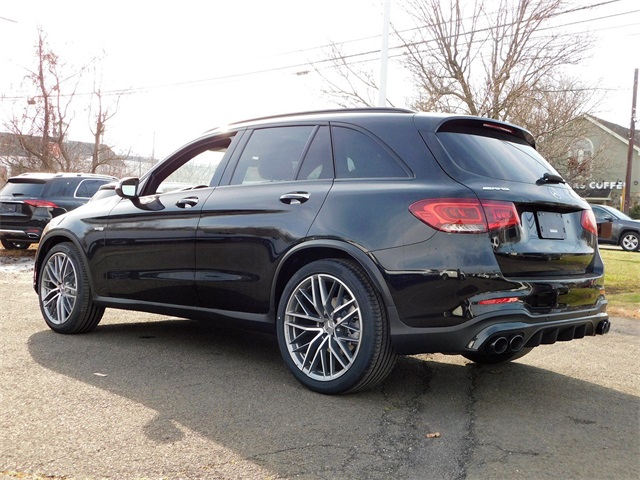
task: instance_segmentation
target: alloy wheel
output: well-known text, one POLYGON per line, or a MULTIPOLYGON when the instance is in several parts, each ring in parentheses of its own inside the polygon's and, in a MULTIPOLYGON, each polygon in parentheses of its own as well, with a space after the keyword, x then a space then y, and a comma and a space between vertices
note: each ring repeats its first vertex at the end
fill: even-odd
POLYGON ((330 381, 340 377, 350 369, 358 355, 362 330, 361 311, 355 296, 345 283, 333 276, 325 274, 314 274, 301 281, 290 296, 286 306, 284 335, 289 354, 297 367, 310 378, 320 381, 330 381))
POLYGON ((40 291, 42 302, 43 310, 51 323, 58 325, 64 324, 69 318, 76 303, 77 295, 77 281, 78 277, 75 266, 68 256, 63 253, 59 252, 51 256, 43 267, 40 291))
POLYGON ((624 235, 622 239, 621 244, 622 248, 627 251, 634 251, 638 249, 639 244, 639 240, 638 236, 632 233, 624 235))

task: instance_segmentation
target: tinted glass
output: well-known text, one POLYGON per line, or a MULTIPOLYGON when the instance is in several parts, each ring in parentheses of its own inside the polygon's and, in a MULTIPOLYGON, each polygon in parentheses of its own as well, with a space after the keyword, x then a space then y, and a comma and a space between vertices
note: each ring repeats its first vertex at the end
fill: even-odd
POLYGON ((631 220, 631 218, 622 212, 616 209, 609 207, 609 208, 592 205, 592 209, 597 220, 602 220, 606 218, 616 218, 626 220, 631 220))
POLYGON ((546 172, 557 174, 556 170, 534 149, 530 146, 497 138, 470 134, 446 132, 440 132, 438 137, 456 167, 468 174, 504 180, 534 183, 546 172))
POLYGON ((359 131, 342 127, 333 127, 332 131, 336 172, 336 178, 374 178, 397 177, 405 177, 408 175, 392 155, 379 143, 374 139, 359 131))
POLYGON ((297 179, 302 180, 327 179, 333 178, 333 165, 331 145, 331 140, 328 127, 320 127, 316 133, 308 150, 303 160, 297 179))
POLYGON ((296 126, 292 127, 283 127, 260 129, 253 132, 240 158, 232 179, 232 184, 253 184, 257 183, 292 180, 297 169, 303 152, 314 129, 314 126, 296 126))
POLYGON ((231 132, 222 136, 205 140, 193 146, 188 146, 185 150, 176 153, 174 157, 160 165, 161 169, 156 169, 150 181, 145 187, 144 195, 169 193, 178 190, 185 190, 195 188, 202 188, 216 185, 226 164, 226 158, 230 154, 229 150, 235 139, 236 132, 231 132))
POLYGON ((48 187, 44 193, 45 196, 53 198, 56 197, 73 197, 76 188, 80 180, 76 178, 72 179, 63 179, 59 178, 53 180, 49 183, 48 187))
POLYGON ((45 186, 45 183, 37 183, 15 182, 9 181, 0 191, 0 196, 19 197, 23 196, 26 197, 40 197, 45 186))
POLYGON ((109 182, 105 180, 93 179, 82 180, 76 189, 75 196, 81 198, 90 198, 96 193, 100 186, 109 182))

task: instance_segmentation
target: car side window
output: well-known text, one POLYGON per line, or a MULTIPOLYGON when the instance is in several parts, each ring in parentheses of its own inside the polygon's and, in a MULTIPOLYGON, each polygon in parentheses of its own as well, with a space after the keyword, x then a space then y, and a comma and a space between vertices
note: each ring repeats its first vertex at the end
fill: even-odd
POLYGON ((231 181, 232 185, 261 183, 293 180, 295 173, 298 169, 302 155, 315 128, 314 126, 290 126, 259 129, 253 131, 239 159, 231 181))
POLYGON ((321 125, 318 129, 303 159, 300 169, 296 178, 300 180, 333 179, 333 164, 330 133, 329 128, 321 125))
POLYGON ((373 178, 408 177, 407 173, 387 150, 373 138, 359 131, 350 128, 334 126, 332 130, 332 134, 336 173, 336 178, 373 178))
POLYGON ((81 182, 76 189, 75 194, 75 198, 90 198, 96 193, 100 186, 108 182, 107 180, 91 179, 86 179, 81 181, 81 182))
POLYGON ((600 223, 604 222, 606 218, 609 218, 613 215, 611 215, 603 209, 595 207, 592 207, 592 209, 596 218, 597 222, 600 223))
POLYGON ((177 160, 177 165, 170 169, 160 170, 153 179, 144 195, 169 193, 173 191, 207 187, 216 185, 222 170, 225 164, 224 159, 233 142, 235 134, 227 136, 203 143, 190 151, 184 152, 177 160))
POLYGON ((69 197, 73 197, 75 189, 79 182, 79 180, 72 178, 57 178, 50 182, 48 187, 44 193, 47 197, 54 198, 69 197))

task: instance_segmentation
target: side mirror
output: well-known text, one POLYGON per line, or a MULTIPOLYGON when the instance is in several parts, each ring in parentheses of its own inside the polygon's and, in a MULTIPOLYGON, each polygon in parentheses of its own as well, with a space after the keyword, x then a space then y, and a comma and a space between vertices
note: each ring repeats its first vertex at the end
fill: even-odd
POLYGON ((138 199, 138 193, 139 179, 134 177, 130 177, 121 180, 118 184, 115 189, 117 195, 123 198, 134 199, 138 199))

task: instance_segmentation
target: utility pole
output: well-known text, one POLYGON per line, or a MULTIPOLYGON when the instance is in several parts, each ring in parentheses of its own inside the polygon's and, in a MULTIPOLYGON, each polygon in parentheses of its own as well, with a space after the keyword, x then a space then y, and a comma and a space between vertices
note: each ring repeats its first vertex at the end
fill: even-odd
POLYGON ((385 0, 384 3, 383 29, 382 38, 381 59, 380 76, 380 82, 378 102, 378 107, 386 107, 387 101, 387 81, 388 59, 389 28, 390 20, 390 8, 391 0, 385 0))
POLYGON ((632 165, 634 149, 635 133, 636 107, 638 83, 638 69, 636 68, 634 72, 634 80, 631 117, 628 148, 627 163, 625 182, 623 210, 625 214, 629 214, 630 202, 630 196, 632 173, 632 165))

